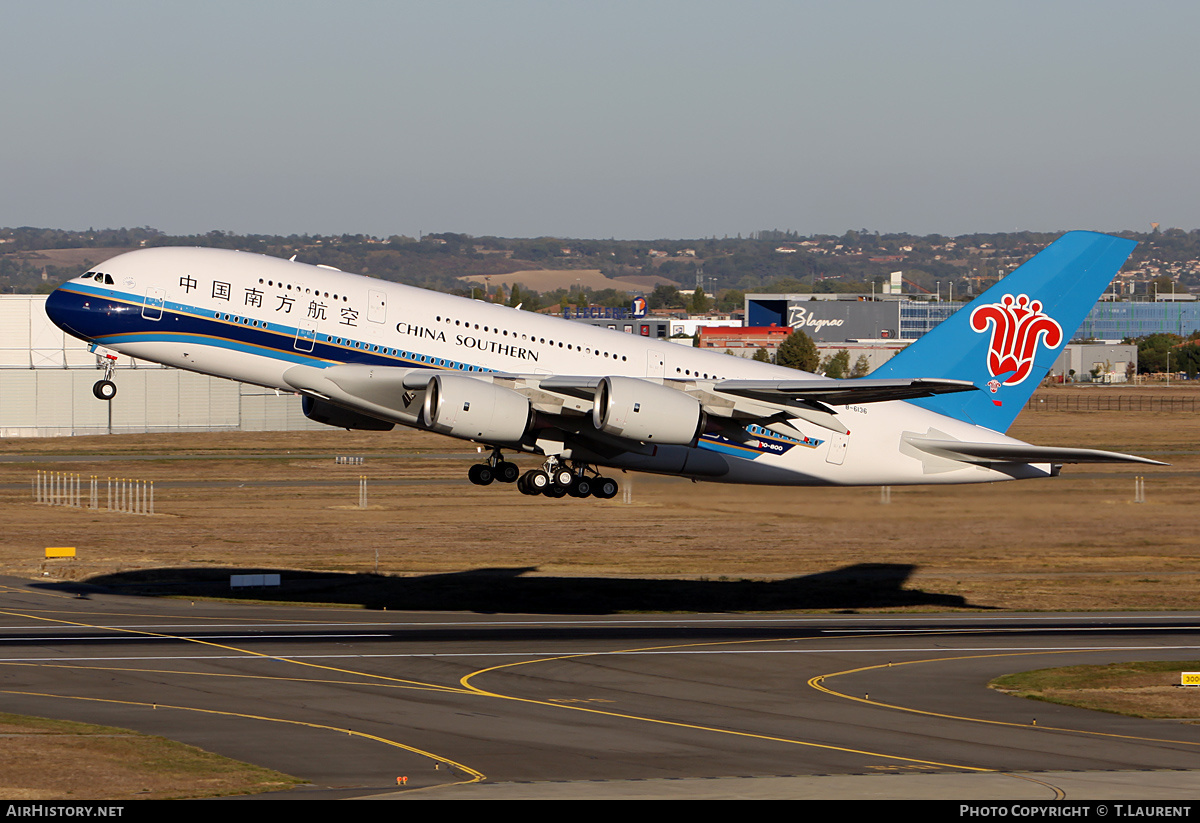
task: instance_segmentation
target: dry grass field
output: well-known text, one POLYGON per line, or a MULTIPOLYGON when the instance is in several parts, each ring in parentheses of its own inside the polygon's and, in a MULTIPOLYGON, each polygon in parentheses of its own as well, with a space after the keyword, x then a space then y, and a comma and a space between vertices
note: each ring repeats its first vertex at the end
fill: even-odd
MULTIPOLYGON (((420 432, 214 433, 6 440, 0 443, 0 574, 126 584, 164 593, 219 594, 230 569, 292 570, 280 598, 394 608, 437 608, 524 612, 973 608, 1031 610, 1194 608, 1200 573, 1200 425, 1195 412, 1026 412, 1010 433, 1033 443, 1105 448, 1165 459, 1171 467, 1068 466, 1057 479, 952 487, 895 487, 884 505, 878 488, 816 489, 726 486, 631 474, 617 476, 631 488, 631 502, 524 497, 510 486, 473 487, 465 477, 474 447, 420 432), (156 481, 155 513, 152 517, 33 504, 30 483, 37 470, 68 471, 102 478, 114 476, 156 481), (76 560, 42 560, 46 546, 75 546, 76 560), (358 477, 367 477, 371 505, 358 509, 358 477), (1134 477, 1145 476, 1146 503, 1134 503, 1134 477), (365 456, 362 466, 334 465, 336 454, 365 456)), ((1195 397, 1193 387, 1065 387, 1047 391, 1195 397)))

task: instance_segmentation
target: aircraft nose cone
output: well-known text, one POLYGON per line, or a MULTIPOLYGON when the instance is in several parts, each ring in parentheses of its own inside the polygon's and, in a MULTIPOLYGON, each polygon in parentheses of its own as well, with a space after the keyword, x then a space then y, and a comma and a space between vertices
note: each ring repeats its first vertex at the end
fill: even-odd
POLYGON ((86 335, 79 331, 80 325, 79 321, 86 310, 83 306, 80 297, 65 291, 60 288, 53 291, 48 297, 45 304, 45 311, 49 319, 58 327, 67 333, 82 339, 88 339, 86 335))

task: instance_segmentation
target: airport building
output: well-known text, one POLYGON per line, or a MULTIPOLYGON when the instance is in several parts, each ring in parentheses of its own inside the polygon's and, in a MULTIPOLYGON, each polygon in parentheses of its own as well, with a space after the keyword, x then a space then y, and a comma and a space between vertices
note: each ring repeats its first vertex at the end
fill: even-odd
POLYGON ((1129 381, 1137 372, 1138 350, 1136 345, 1098 343, 1079 343, 1066 346, 1049 372, 1051 379, 1061 382, 1088 382, 1121 383, 1129 381))
MULTIPOLYGON (((862 339, 874 339, 912 341, 918 339, 966 304, 946 301, 919 301, 896 295, 835 294, 825 295, 793 294, 779 295, 751 294, 746 296, 747 325, 777 325, 801 328, 819 344, 862 339)), ((1200 301, 1178 299, 1183 296, 1161 295, 1159 300, 1139 302, 1101 300, 1096 303, 1082 323, 1074 339, 1115 341, 1158 333, 1170 333, 1187 336, 1200 329, 1200 301)))
POLYGON ((911 302, 896 296, 886 296, 871 300, 868 295, 750 294, 746 296, 746 325, 751 326, 773 326, 799 328, 817 343, 846 341, 854 339, 911 340, 917 337, 902 335, 901 309, 911 302))
POLYGON ((1171 299, 1176 296, 1161 295, 1163 299, 1142 302, 1102 301, 1096 304, 1082 323, 1077 337, 1084 339, 1119 340, 1144 336, 1157 333, 1172 333, 1185 337, 1200 329, 1200 301, 1171 299))
POLYGON ((698 348, 722 352, 745 358, 752 358, 759 349, 763 349, 773 358, 779 346, 792 332, 791 328, 776 326, 759 327, 749 326, 737 327, 715 326, 705 326, 698 329, 698 348))
POLYGON ((631 334, 658 339, 669 338, 672 321, 668 318, 654 317, 622 317, 606 316, 601 313, 593 316, 576 316, 565 318, 576 322, 631 334))

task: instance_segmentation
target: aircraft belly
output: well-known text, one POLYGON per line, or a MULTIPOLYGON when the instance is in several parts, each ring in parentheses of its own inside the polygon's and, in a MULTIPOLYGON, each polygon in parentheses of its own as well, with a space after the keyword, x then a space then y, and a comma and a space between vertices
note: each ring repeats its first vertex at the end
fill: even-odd
POLYGON ((267 356, 193 343, 157 342, 120 343, 110 347, 136 358, 150 360, 185 370, 273 388, 287 387, 282 378, 283 372, 292 365, 267 356))

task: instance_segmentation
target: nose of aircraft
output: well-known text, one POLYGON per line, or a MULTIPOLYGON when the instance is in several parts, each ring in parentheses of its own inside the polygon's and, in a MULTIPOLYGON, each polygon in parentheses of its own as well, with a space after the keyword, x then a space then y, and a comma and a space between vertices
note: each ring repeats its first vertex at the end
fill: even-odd
POLYGON ((82 325, 80 321, 86 315, 87 307, 84 298, 77 294, 72 293, 61 287, 52 292, 48 297, 45 306, 46 314, 53 323, 67 333, 81 339, 87 340, 88 336, 80 330, 82 325))

